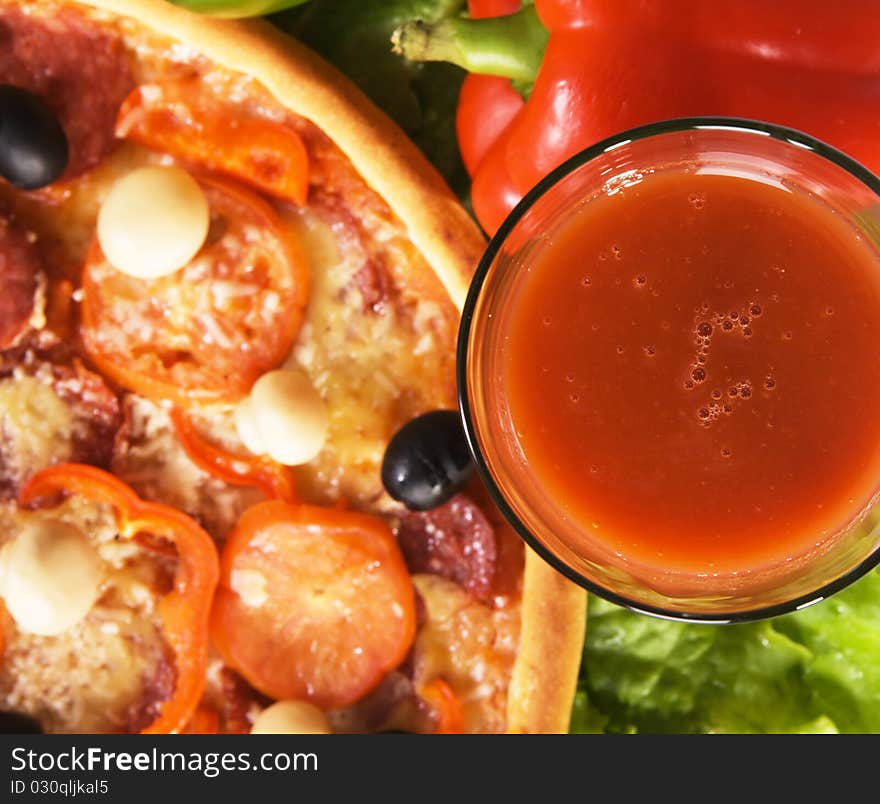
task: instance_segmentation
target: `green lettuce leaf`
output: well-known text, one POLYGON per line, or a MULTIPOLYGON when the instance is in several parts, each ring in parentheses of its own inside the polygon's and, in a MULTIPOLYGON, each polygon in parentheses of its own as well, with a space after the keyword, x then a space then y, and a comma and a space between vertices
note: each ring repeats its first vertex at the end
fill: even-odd
POLYGON ((807 732, 880 733, 880 572, 875 571, 844 591, 805 610, 766 621, 741 625, 715 626, 671 622, 636 614, 591 596, 583 666, 571 724, 572 732, 777 733, 807 732))

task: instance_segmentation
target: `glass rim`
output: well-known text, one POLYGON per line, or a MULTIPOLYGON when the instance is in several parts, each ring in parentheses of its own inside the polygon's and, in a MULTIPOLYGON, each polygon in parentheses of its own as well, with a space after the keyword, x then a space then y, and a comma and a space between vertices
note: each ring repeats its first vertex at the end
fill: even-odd
POLYGON ((813 590, 783 602, 725 613, 721 612, 683 611, 640 602, 614 591, 584 576, 552 551, 529 529, 512 508, 496 483, 478 442, 475 421, 468 396, 468 348, 477 303, 490 268, 508 235, 534 204, 552 188, 580 167, 608 151, 658 135, 704 130, 736 131, 771 138, 812 152, 835 164, 865 185, 880 199, 880 178, 854 159, 838 149, 799 130, 759 120, 721 116, 696 116, 670 119, 639 126, 617 133, 575 154, 550 172, 521 199, 490 239, 471 280, 461 316, 456 348, 456 376, 459 411, 466 439, 478 472, 492 499, 506 520, 529 547, 561 574, 590 593, 635 612, 673 621, 712 624, 731 624, 762 620, 801 610, 821 601, 849 586, 880 565, 880 545, 848 572, 813 590))

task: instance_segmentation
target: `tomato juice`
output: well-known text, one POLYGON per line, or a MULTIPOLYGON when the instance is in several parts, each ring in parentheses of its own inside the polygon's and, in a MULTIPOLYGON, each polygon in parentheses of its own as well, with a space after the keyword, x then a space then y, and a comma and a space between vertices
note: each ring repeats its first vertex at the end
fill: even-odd
POLYGON ((875 245, 847 218, 804 190, 768 181, 705 171, 661 170, 613 193, 604 193, 571 213, 529 265, 512 304, 500 362, 502 386, 514 436, 532 481, 559 506, 585 547, 592 544, 635 565, 680 573, 737 573, 771 566, 823 549, 870 506, 880 487, 880 261, 875 245))

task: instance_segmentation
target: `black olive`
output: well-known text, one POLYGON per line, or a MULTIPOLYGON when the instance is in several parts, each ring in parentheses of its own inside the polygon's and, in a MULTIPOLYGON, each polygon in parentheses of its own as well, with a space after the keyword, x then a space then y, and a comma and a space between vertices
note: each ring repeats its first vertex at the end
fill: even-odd
POLYGON ((37 721, 25 715, 17 713, 0 711, 0 734, 38 734, 42 733, 42 729, 37 721))
POLYGON ((384 456, 381 473, 383 483, 388 493, 411 510, 422 511, 434 508, 449 500, 469 480, 474 468, 458 412, 450 410, 439 410, 424 414, 410 421, 395 434, 389 443, 384 456))
POLYGON ((20 88, 0 84, 0 176, 19 188, 31 190, 46 186, 56 181, 65 170, 68 160, 68 143, 62 127, 54 114, 40 98, 20 88))

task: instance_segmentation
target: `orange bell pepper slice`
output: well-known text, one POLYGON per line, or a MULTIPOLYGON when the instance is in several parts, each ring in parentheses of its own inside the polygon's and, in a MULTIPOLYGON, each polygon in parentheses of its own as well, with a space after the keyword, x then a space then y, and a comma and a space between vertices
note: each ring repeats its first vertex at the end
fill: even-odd
POLYGON ((232 485, 257 487, 270 499, 276 499, 295 503, 298 499, 293 473, 289 468, 265 456, 234 454, 208 439, 200 432, 190 416, 185 411, 176 408, 171 411, 170 416, 182 446, 192 462, 211 475, 232 485))
POLYGON ((435 734, 458 734, 464 731, 464 717, 461 703, 458 697, 447 682, 443 679, 438 677, 428 682, 421 688, 420 695, 435 710, 436 723, 435 734))
POLYGON ((234 107, 206 102, 193 81, 180 80, 139 86, 122 103, 116 121, 115 132, 117 137, 132 141, 210 170, 224 174, 272 196, 302 206, 307 202, 309 165, 307 150, 302 138, 293 128, 280 122, 253 116, 242 116, 234 107))
POLYGON ((211 537, 187 515, 170 506, 141 500, 129 486, 109 473, 89 465, 69 463, 49 467, 33 475, 24 485, 19 496, 19 503, 29 505, 62 495, 77 495, 112 507, 116 514, 119 533, 123 538, 133 538, 144 532, 166 539, 176 545, 178 562, 173 587, 158 603, 164 635, 175 655, 176 679, 173 695, 161 704, 159 716, 141 733, 177 733, 184 730, 197 707, 204 689, 208 652, 208 626, 211 603, 219 577, 218 554, 211 537))
POLYGON ((209 708, 200 706, 196 709, 188 723, 183 733, 190 734, 214 734, 219 733, 220 725, 219 713, 209 708))

